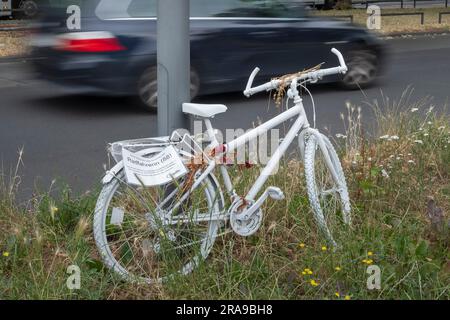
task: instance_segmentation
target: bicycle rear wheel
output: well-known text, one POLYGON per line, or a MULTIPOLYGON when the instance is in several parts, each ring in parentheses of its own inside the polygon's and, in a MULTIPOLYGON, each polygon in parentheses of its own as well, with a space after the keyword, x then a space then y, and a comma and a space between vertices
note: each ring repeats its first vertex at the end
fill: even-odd
POLYGON ((153 283, 159 283, 176 274, 186 274, 192 271, 210 252, 216 238, 220 221, 214 220, 194 221, 194 214, 202 213, 207 215, 222 211, 222 206, 220 192, 211 176, 207 177, 198 188, 192 191, 180 207, 173 212, 171 219, 178 219, 176 223, 170 223, 168 217, 164 215, 171 210, 183 194, 187 193, 190 174, 174 182, 162 186, 146 187, 129 185, 126 181, 123 169, 111 182, 105 185, 98 199, 95 211, 94 224, 94 235, 97 246, 106 265, 126 280, 138 282, 153 283))
POLYGON ((316 135, 312 135, 307 139, 305 151, 305 171, 307 190, 310 203, 317 224, 328 240, 333 246, 337 245, 335 238, 340 233, 342 225, 351 223, 351 209, 348 191, 343 170, 337 154, 328 138, 322 135, 323 144, 322 148, 316 135), (327 161, 327 154, 330 161, 327 161))

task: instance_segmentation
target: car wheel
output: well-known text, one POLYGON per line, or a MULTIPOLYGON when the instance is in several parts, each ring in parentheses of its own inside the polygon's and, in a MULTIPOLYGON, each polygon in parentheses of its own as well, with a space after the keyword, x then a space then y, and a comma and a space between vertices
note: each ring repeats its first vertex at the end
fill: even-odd
MULTIPOLYGON (((157 67, 153 67, 146 70, 141 77, 138 82, 138 92, 139 102, 145 109, 154 111, 157 107, 158 102, 157 97, 157 67)), ((200 84, 200 79, 197 73, 193 70, 191 70, 191 100, 198 95, 200 84)))
POLYGON ((322 9, 326 10, 330 10, 334 8, 337 2, 337 0, 325 0, 323 5, 322 9))
POLYGON ((343 76, 342 84, 345 88, 350 89, 356 89, 366 87, 372 83, 373 83, 377 76, 379 67, 378 60, 377 56, 375 52, 369 49, 359 49, 350 51, 347 55, 349 57, 346 63, 348 67, 348 72, 343 76))
POLYGON ((21 3, 20 8, 22 11, 23 16, 27 18, 33 18, 37 15, 39 8, 38 10, 38 6, 35 1, 31 0, 26 0, 21 3))

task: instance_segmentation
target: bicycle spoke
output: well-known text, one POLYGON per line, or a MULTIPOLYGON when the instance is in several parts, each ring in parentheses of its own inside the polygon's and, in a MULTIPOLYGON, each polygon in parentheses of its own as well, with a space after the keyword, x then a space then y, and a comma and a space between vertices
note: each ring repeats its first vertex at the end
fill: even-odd
POLYGON ((107 242, 100 247, 100 251, 105 246, 109 247, 111 258, 129 273, 142 279, 157 279, 179 271, 189 270, 198 263, 198 258, 204 254, 210 243, 210 225, 215 214, 211 209, 216 201, 216 196, 204 197, 210 192, 205 183, 200 184, 195 190, 191 190, 185 178, 167 185, 151 187, 137 186, 131 186, 126 183, 122 174, 116 177, 117 186, 114 195, 105 208, 105 228, 107 242), (188 196, 182 196, 184 192, 188 192, 188 196), (112 217, 118 214, 122 216, 112 217))

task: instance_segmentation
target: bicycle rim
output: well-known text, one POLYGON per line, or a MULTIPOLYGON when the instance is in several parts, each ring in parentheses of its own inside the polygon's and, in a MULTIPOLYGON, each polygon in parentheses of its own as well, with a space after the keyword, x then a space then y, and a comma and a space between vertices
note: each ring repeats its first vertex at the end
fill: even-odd
POLYGON ((124 173, 120 172, 113 181, 104 187, 97 203, 94 225, 94 234, 98 248, 106 265, 127 280, 150 283, 161 282, 176 274, 186 274, 192 271, 200 261, 206 258, 210 251, 217 235, 218 225, 217 221, 194 222, 192 218, 195 212, 210 213, 220 211, 219 195, 212 180, 208 177, 173 214, 173 218, 184 216, 191 218, 176 224, 168 224, 164 222, 162 212, 169 212, 185 190, 186 182, 186 177, 164 186, 151 187, 131 186, 124 179, 124 173))
POLYGON ((325 160, 324 151, 320 148, 316 136, 310 136, 307 142, 305 152, 305 173, 309 200, 316 221, 320 229, 332 245, 337 246, 336 240, 340 240, 344 223, 350 223, 350 204, 348 198, 348 192, 340 162, 335 152, 330 143, 325 140, 326 151, 331 160, 332 166, 331 168, 325 160), (331 174, 334 169, 335 175, 331 174))

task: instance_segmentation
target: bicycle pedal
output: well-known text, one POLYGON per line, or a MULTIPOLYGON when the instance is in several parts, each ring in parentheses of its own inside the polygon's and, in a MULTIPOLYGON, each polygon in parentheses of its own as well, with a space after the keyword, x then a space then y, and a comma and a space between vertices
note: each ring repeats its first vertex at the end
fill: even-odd
POLYGON ((282 200, 286 197, 285 196, 283 192, 280 188, 272 186, 271 186, 267 188, 268 196, 274 200, 282 200))

